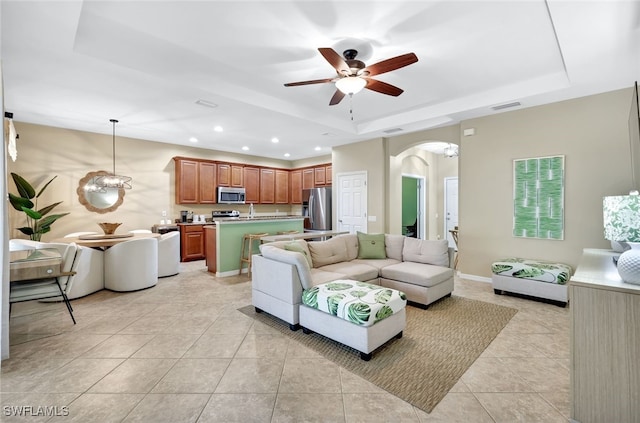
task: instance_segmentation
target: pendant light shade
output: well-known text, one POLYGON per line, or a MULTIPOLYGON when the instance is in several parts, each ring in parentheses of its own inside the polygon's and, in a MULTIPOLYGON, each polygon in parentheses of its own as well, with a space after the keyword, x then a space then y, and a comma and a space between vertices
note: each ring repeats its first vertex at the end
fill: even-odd
POLYGON ((339 79, 335 84, 337 89, 339 89, 342 93, 347 94, 355 94, 359 92, 366 86, 367 82, 366 80, 357 76, 350 76, 339 79))
POLYGON ((132 187, 131 182, 132 178, 127 176, 121 175, 117 175, 115 171, 116 154, 115 149, 115 125, 119 121, 115 119, 109 119, 113 126, 112 148, 113 156, 113 170, 111 174, 98 177, 95 181, 95 186, 100 189, 114 188, 119 189, 131 189, 132 187))

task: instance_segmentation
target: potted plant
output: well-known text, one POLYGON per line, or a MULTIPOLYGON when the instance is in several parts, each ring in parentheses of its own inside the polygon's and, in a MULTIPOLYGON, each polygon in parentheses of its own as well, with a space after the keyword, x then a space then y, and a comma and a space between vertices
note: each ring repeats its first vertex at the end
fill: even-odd
POLYGON ((40 196, 50 184, 57 176, 52 178, 41 188, 37 194, 31 184, 18 174, 12 172, 11 175, 20 195, 9 194, 9 198, 10 202, 15 209, 26 213, 27 226, 18 228, 17 229, 24 234, 29 236, 31 240, 40 241, 43 234, 51 231, 51 226, 55 221, 70 213, 65 213, 48 215, 52 210, 63 202, 58 202, 39 209, 37 203, 40 196))

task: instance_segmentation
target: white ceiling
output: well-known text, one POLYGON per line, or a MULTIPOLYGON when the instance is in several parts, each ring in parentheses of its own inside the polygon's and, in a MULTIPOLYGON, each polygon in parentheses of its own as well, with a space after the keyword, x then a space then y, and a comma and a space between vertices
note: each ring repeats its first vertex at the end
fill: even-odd
POLYGON ((526 107, 628 87, 640 78, 640 1, 516 1, 206 1, 1 1, 2 60, 6 107, 18 121, 111 134, 110 118, 119 119, 116 135, 282 159, 287 152, 290 160, 329 154, 332 146, 426 129, 493 113, 492 106, 518 101, 526 107), (335 106, 327 105, 335 90, 332 83, 285 88, 283 83, 335 77, 335 71, 316 49, 330 46, 340 53, 350 47, 360 51, 358 58, 368 64, 413 51, 419 57, 419 63, 374 77, 406 90, 399 98, 365 90, 335 106), (197 100, 212 102, 215 108, 198 105, 197 100), (216 125, 224 127, 222 133, 212 130, 216 125))

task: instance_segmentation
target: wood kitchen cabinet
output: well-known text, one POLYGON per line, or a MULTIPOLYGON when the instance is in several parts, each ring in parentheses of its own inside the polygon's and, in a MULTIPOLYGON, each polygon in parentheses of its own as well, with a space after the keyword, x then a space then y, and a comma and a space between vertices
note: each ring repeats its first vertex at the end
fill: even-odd
POLYGON ((310 189, 315 187, 315 170, 312 168, 302 169, 302 189, 310 189))
POLYGON ((204 228, 205 243, 206 255, 206 261, 205 261, 208 271, 215 274, 217 270, 217 261, 216 238, 216 231, 217 229, 215 225, 205 225, 204 228))
POLYGON ((174 157, 175 169, 175 200, 177 204, 215 204, 217 199, 216 196, 216 163, 209 161, 203 161, 192 159, 178 157, 174 157))
POLYGON ((176 198, 175 200, 177 204, 197 204, 199 197, 199 176, 199 161, 179 158, 174 158, 175 170, 175 192, 176 198))
POLYGON ((275 169, 275 204, 289 204, 289 171, 280 169, 275 169))
POLYGON ((302 204, 302 170, 298 169, 299 170, 294 170, 289 172, 290 186, 290 194, 289 196, 291 204, 302 204))
POLYGON ((260 168, 256 167, 251 167, 245 166, 243 169, 244 184, 245 190, 245 203, 251 203, 258 204, 260 201, 260 168))
POLYGON ((244 187, 243 176, 243 166, 229 163, 217 162, 218 169, 217 174, 218 186, 233 187, 244 187))
POLYGON ((181 237, 181 243, 180 247, 181 257, 181 261, 186 262, 184 261, 200 260, 205 258, 206 251, 205 250, 205 241, 203 225, 191 224, 179 224, 181 237))
POLYGON ((325 178, 326 185, 332 185, 332 165, 327 165, 326 167, 325 165, 326 173, 326 180, 325 178))
POLYGON ((326 183, 326 170, 324 166, 320 166, 322 167, 316 167, 314 170, 314 183, 316 187, 319 186, 324 186, 326 183))
POLYGON ((260 168, 260 193, 259 195, 261 204, 275 204, 275 170, 270 168, 260 168))
POLYGON ((201 204, 214 204, 217 202, 216 189, 216 181, 217 177, 216 172, 216 164, 209 162, 199 162, 198 177, 199 193, 198 202, 201 204))

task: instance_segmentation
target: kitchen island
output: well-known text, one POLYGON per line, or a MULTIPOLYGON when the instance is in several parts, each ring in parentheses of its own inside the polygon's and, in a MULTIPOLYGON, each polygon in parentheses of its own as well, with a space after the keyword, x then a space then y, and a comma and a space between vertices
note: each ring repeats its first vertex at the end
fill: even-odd
MULTIPOLYGON (((250 233, 267 233, 271 235, 276 235, 280 232, 289 231, 298 231, 302 233, 304 218, 300 216, 259 216, 252 218, 241 217, 237 218, 220 218, 211 223, 204 226, 206 249, 206 261, 208 269, 218 277, 223 277, 237 275, 240 267, 240 258, 243 236, 250 233)), ((258 245, 254 242, 254 254, 259 253, 258 245)), ((247 271, 246 267, 243 272, 247 271)))

